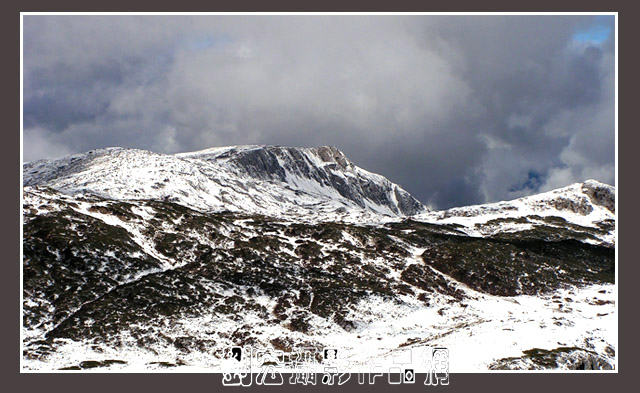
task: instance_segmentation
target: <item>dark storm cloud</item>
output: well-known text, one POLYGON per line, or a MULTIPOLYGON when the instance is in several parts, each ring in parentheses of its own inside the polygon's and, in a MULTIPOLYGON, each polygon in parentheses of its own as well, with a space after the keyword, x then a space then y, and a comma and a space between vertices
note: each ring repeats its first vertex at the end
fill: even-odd
POLYGON ((511 198, 591 178, 614 183, 614 45, 606 29, 609 19, 566 16, 372 16, 248 16, 148 17, 26 16, 24 23, 24 157, 28 160, 115 145, 167 152, 195 150, 220 145, 255 143, 298 146, 337 145, 357 164, 397 182, 423 201, 439 208, 511 198))

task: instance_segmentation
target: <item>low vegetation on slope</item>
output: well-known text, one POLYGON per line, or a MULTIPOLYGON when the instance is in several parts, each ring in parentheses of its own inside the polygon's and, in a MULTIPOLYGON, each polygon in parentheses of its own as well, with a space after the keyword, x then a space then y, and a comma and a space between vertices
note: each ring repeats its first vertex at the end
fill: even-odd
POLYGON ((89 340, 96 345, 125 345, 132 340, 145 351, 170 347, 183 352, 197 351, 213 354, 223 345, 265 344, 264 327, 277 326, 291 332, 298 342, 285 339, 270 344, 285 348, 296 345, 314 345, 314 334, 330 325, 349 331, 363 323, 354 312, 362 301, 374 296, 399 303, 415 298, 428 307, 436 296, 463 303, 465 296, 461 283, 484 293, 504 296, 544 293, 565 285, 614 282, 614 249, 575 241, 576 228, 557 229, 541 225, 528 231, 486 238, 474 238, 464 235, 455 224, 437 225, 408 220, 376 226, 361 226, 336 222, 310 224, 289 222, 261 216, 225 213, 205 214, 171 202, 149 201, 117 202, 99 199, 71 200, 48 190, 50 201, 24 205, 24 327, 34 333, 25 346, 25 357, 40 358, 55 350, 56 339, 89 340), (188 335, 176 329, 182 322, 208 315, 213 322, 199 334, 188 335), (231 332, 227 329, 223 321, 233 321, 231 332))

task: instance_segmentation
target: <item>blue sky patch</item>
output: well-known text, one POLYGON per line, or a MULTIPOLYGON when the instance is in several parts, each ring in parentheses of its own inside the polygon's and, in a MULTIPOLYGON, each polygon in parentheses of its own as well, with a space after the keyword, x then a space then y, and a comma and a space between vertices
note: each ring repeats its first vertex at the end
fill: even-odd
POLYGON ((574 34, 573 39, 578 42, 588 42, 598 44, 600 44, 608 39, 612 33, 614 28, 615 18, 613 15, 602 15, 600 16, 595 16, 589 25, 579 30, 574 34))
POLYGON ((230 36, 226 35, 215 35, 217 36, 210 35, 206 35, 193 38, 188 43, 189 48, 193 50, 199 51, 204 50, 215 47, 224 45, 229 43, 232 41, 230 36))
POLYGON ((534 170, 530 170, 527 174, 527 179, 523 182, 509 189, 509 192, 515 192, 525 190, 538 190, 543 183, 545 179, 544 175, 534 170))

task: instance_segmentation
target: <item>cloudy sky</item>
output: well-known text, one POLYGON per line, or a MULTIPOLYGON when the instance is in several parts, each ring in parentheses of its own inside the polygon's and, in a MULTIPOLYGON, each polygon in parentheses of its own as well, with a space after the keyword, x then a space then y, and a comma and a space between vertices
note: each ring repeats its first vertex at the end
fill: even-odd
POLYGON ((24 161, 30 161, 111 146, 129 147, 171 153, 238 144, 264 144, 288 146, 336 145, 357 165, 390 178, 425 203, 441 208, 510 199, 593 178, 614 185, 615 176, 615 49, 613 16, 72 16, 27 16, 23 25, 23 75, 24 161))

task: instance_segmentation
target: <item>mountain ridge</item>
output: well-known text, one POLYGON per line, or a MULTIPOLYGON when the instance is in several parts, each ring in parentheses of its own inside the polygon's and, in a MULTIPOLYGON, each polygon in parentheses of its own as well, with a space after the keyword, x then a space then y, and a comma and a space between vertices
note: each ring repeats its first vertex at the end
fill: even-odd
POLYGON ((113 148, 101 149, 57 159, 23 164, 23 186, 45 185, 67 193, 90 191, 103 196, 125 199, 147 198, 156 199, 171 198, 191 207, 212 211, 228 210, 283 215, 339 215, 343 213, 354 213, 364 216, 368 213, 396 216, 412 215, 426 211, 426 207, 400 187, 382 176, 361 169, 348 160, 344 154, 334 147, 304 148, 290 148, 271 146, 234 146, 225 148, 214 148, 197 152, 168 155, 133 149, 113 148))
MULTIPOLYGON (((74 182, 73 177, 96 164, 101 165, 111 157, 115 160, 111 164, 120 164, 118 154, 137 155, 159 161, 163 164, 169 158, 192 163, 200 161, 213 164, 213 168, 196 168, 193 172, 211 180, 235 181, 248 179, 277 182, 289 191, 318 192, 317 186, 335 190, 341 198, 351 202, 352 206, 342 200, 342 208, 354 207, 392 216, 442 216, 469 215, 471 209, 489 210, 493 207, 506 207, 514 202, 541 199, 546 195, 557 194, 556 210, 572 210, 580 215, 576 209, 594 210, 583 196, 590 196, 591 202, 605 207, 615 215, 615 187, 591 179, 554 190, 508 201, 500 201, 433 211, 403 189, 382 176, 359 168, 334 146, 308 147, 286 147, 271 145, 235 145, 222 147, 214 147, 198 151, 172 154, 161 154, 145 150, 114 147, 99 149, 49 160, 41 160, 23 163, 23 186, 45 185, 66 192, 82 191, 83 187, 104 196, 104 190, 95 189, 90 181, 74 182), (300 174, 316 182, 316 189, 303 189, 308 184, 300 184, 300 174), (570 203, 567 198, 578 197, 580 206, 570 203), (363 176, 368 183, 353 181, 363 176), (373 193, 378 206, 370 202, 373 193), (560 195, 579 190, 572 195, 560 195)), ((204 202, 199 200, 190 207, 218 210, 225 208, 223 200, 204 202)), ((191 167, 176 168, 178 173, 170 173, 176 162, 170 162, 165 175, 186 175, 191 167)), ((147 191, 146 197, 161 199, 167 194, 147 191)), ((142 159, 133 168, 139 170, 149 161, 142 159)), ((155 187, 163 186, 157 180, 168 181, 166 176, 162 179, 155 179, 155 187)), ((122 159, 127 166, 131 165, 131 157, 126 157, 122 159)), ((126 192, 124 199, 135 199, 135 195, 126 192)), ((110 178, 96 177, 102 183, 110 178)), ((209 189, 219 193, 215 186, 209 189)), ((239 188, 246 189, 247 185, 243 184, 239 188)), ((106 196, 118 197, 107 192, 106 196)), ((249 210, 254 212, 263 211, 259 209, 249 210)))

